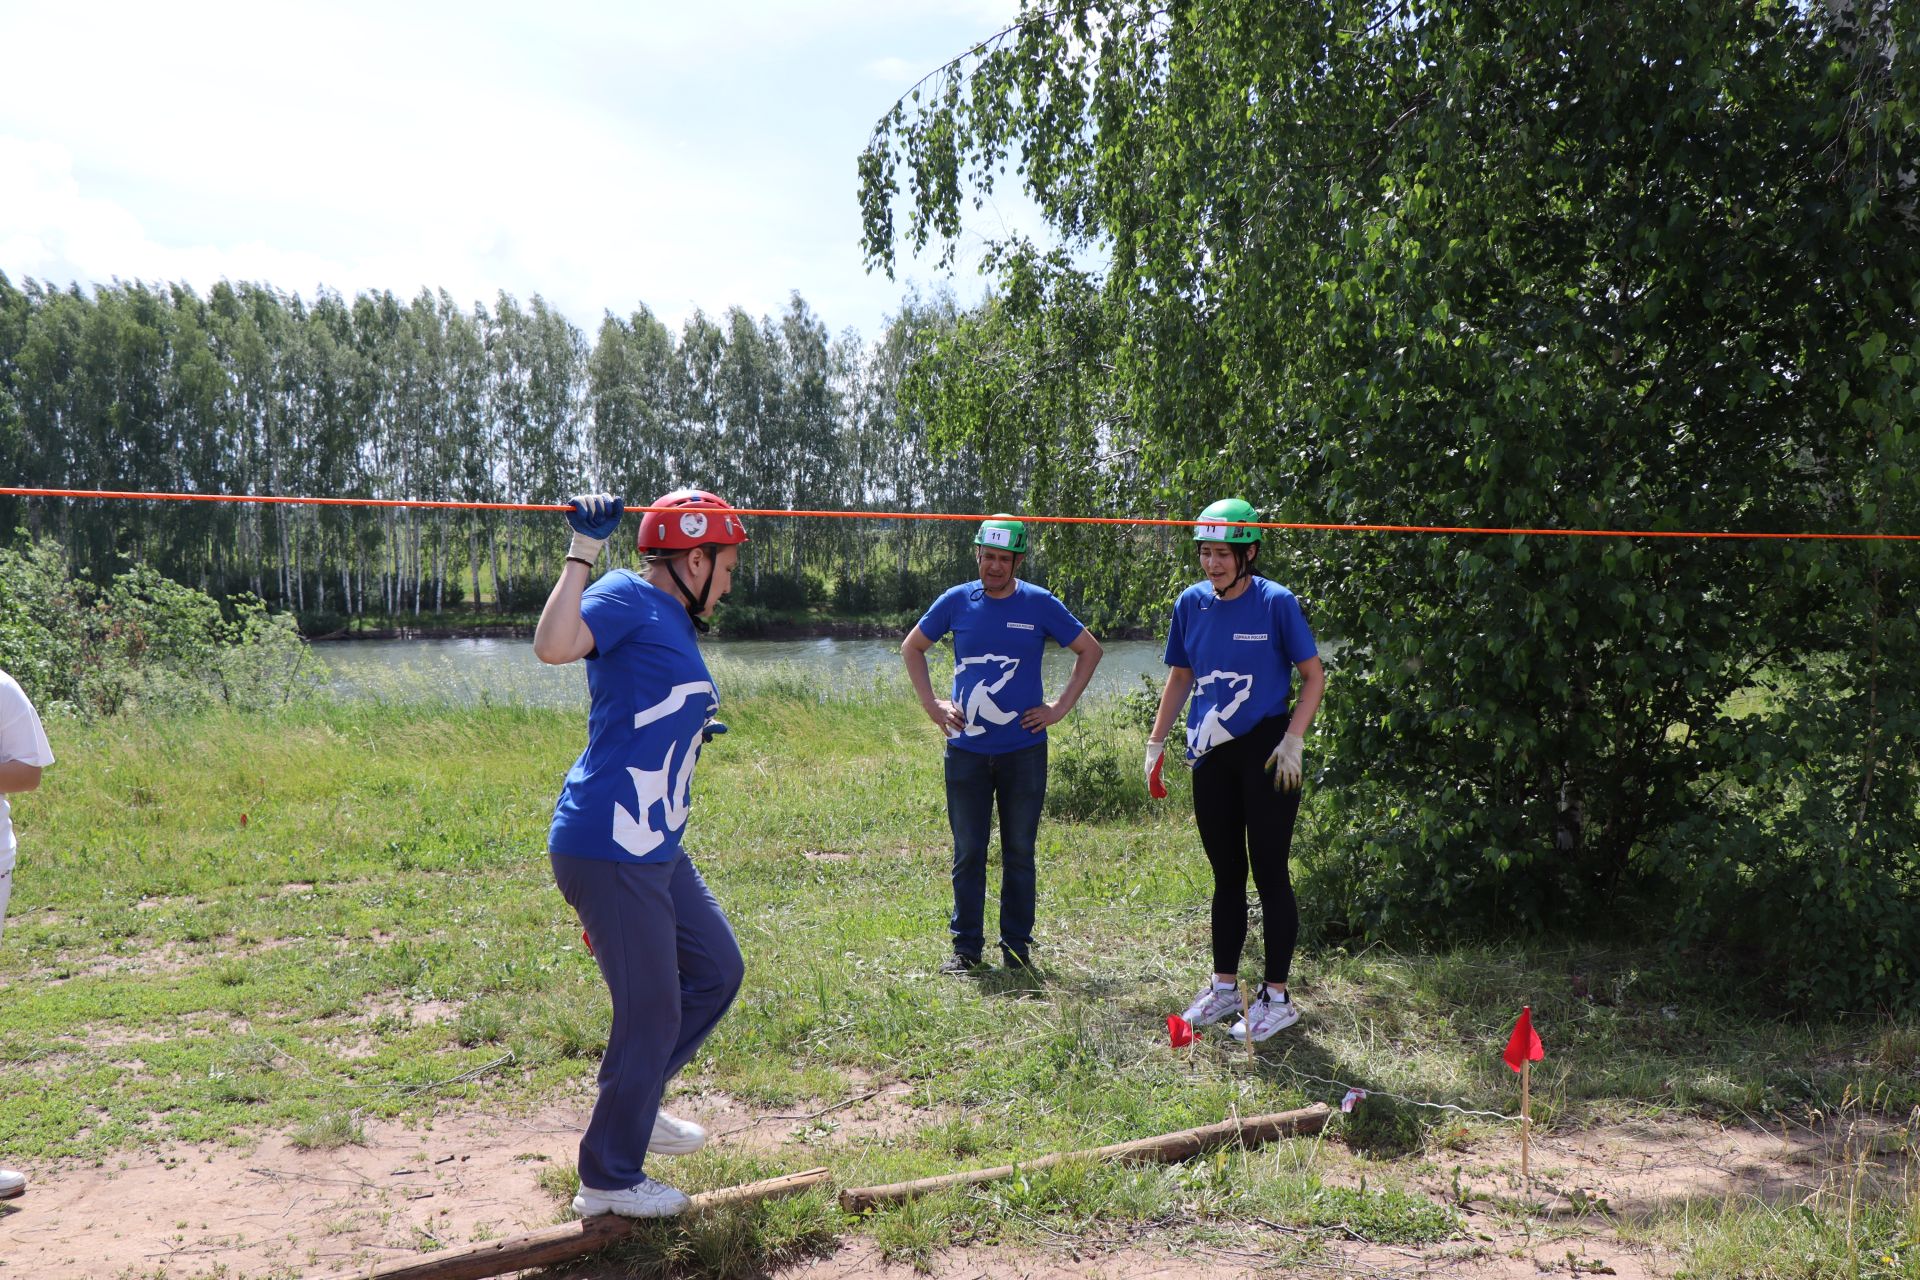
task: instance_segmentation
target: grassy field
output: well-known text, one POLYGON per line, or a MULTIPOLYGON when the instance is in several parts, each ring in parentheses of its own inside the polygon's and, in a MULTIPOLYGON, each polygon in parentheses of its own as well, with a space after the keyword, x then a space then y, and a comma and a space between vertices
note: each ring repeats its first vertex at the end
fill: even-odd
MULTIPOLYGON (((1042 828, 1037 976, 944 980, 947 845, 937 742, 911 700, 874 691, 827 700, 793 676, 732 677, 725 716, 733 728, 703 759, 688 843, 734 922, 750 967, 743 999, 680 1084, 770 1108, 831 1103, 904 1082, 912 1114, 900 1133, 838 1151, 833 1170, 841 1185, 914 1177, 1340 1098, 1349 1085, 1477 1111, 1513 1112, 1516 1089, 1496 1053, 1520 1004, 1531 1003, 1549 1050, 1535 1077, 1535 1116, 1562 1129, 1629 1117, 1905 1114, 1920 1102, 1920 1033, 1910 1024, 1813 1020, 1710 964, 1649 945, 1578 941, 1410 952, 1307 941, 1295 969, 1305 1020, 1252 1060, 1214 1036, 1190 1056, 1168 1051, 1164 1023, 1205 977, 1208 878, 1183 793, 1150 809, 1133 790, 1138 732, 1116 708, 1087 710, 1054 747, 1057 811, 1042 828)), ((392 704, 50 726, 61 761, 16 809, 23 854, 0 963, 0 1053, 16 1086, 0 1096, 0 1157, 39 1164, 124 1158, 163 1142, 243 1144, 270 1130, 319 1146, 355 1141, 366 1118, 420 1116, 455 1105, 528 1109, 589 1077, 605 1038, 604 993, 546 866, 542 842, 556 785, 582 742, 580 714, 392 704)), ((1228 1238, 1251 1222, 1281 1223, 1304 1258, 1327 1227, 1381 1242, 1433 1241, 1460 1229, 1455 1207, 1412 1186, 1503 1122, 1373 1097, 1334 1141, 1288 1144, 1144 1171, 1076 1166, 848 1220, 822 1195, 647 1234, 628 1255, 636 1263, 734 1275, 851 1232, 867 1232, 889 1255, 923 1263, 956 1241, 1027 1239, 1104 1227, 1228 1238)), ((1699 1275, 1917 1275, 1920 1213, 1899 1199, 1793 1211, 1731 1204, 1633 1228, 1681 1242, 1699 1275)), ((716 1150, 674 1167, 689 1190, 783 1171, 777 1159, 716 1150)), ((1295 856, 1316 854, 1310 803, 1295 856)), ((572 1192, 568 1169, 550 1177, 557 1199, 572 1192)), ((1258 973, 1256 928, 1244 974, 1258 973)))

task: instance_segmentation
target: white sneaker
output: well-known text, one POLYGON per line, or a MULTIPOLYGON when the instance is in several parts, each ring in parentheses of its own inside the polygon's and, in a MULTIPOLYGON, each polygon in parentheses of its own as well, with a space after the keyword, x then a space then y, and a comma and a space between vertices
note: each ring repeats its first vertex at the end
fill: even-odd
POLYGON ((1240 1012, 1240 999, 1238 985, 1224 987, 1210 983, 1208 987, 1204 988, 1185 1012, 1184 1019, 1192 1028, 1198 1028, 1220 1022, 1240 1012))
POLYGON ((1233 1039, 1244 1042, 1248 1037, 1248 1024, 1251 1023, 1251 1039, 1256 1042, 1263 1041, 1299 1020, 1298 1006, 1285 994, 1276 995, 1263 984, 1259 996, 1252 1004, 1245 1019, 1236 1022, 1228 1033, 1233 1039))
POLYGON ((25 1175, 16 1171, 0 1169, 0 1200, 20 1196, 26 1190, 27 1180, 25 1175))
POLYGON ((647 1150, 649 1155, 673 1155, 690 1153, 701 1149, 708 1140, 708 1132, 698 1123, 682 1119, 660 1110, 656 1116, 647 1150))
POLYGON ((638 1184, 625 1189, 603 1190, 581 1187, 571 1206, 581 1219, 611 1213, 626 1217, 641 1218, 665 1217, 679 1214, 690 1206, 690 1200, 685 1194, 648 1176, 638 1184))

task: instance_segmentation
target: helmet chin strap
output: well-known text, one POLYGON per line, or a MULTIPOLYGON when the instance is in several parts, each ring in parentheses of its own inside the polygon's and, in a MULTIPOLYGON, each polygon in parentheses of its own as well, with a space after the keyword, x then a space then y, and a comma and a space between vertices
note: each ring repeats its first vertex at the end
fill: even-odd
POLYGON ((1231 548, 1236 564, 1236 576, 1225 589, 1214 587, 1215 599, 1224 599, 1244 581, 1251 577, 1249 568, 1250 558, 1247 552, 1239 546, 1233 544, 1231 548))
POLYGON ((702 634, 707 634, 710 625, 704 617, 713 580, 712 563, 714 553, 711 548, 705 548, 708 552, 710 563, 710 571, 697 597, 677 572, 676 564, 680 557, 675 557, 666 561, 666 566, 676 587, 682 594, 696 630, 702 634))

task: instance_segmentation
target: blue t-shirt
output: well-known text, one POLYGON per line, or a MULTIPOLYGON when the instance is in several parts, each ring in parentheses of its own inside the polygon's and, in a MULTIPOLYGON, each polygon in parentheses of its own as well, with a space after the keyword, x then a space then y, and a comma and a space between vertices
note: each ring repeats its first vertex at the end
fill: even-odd
POLYGON ((1292 667, 1317 656, 1317 645, 1296 596, 1264 577, 1249 577, 1247 590, 1233 600, 1218 600, 1209 581, 1190 586, 1176 601, 1164 656, 1167 666, 1190 668, 1196 675, 1188 711, 1187 758, 1196 761, 1217 745, 1243 735, 1264 719, 1284 713, 1290 705, 1292 667))
POLYGON ((965 716, 965 732, 948 736, 954 746, 983 754, 1002 754, 1036 745, 1045 740, 1045 730, 1030 732, 1019 723, 1022 713, 1044 702, 1040 663, 1048 638, 1063 646, 1071 645, 1086 628, 1048 590, 1016 579, 1013 592, 1000 600, 987 596, 979 580, 949 589, 936 600, 916 625, 928 640, 937 642, 951 630, 955 655, 952 697, 965 716))
POLYGON ((588 745, 570 770, 555 808, 548 843, 551 852, 596 860, 654 863, 669 861, 679 854, 703 732, 717 712, 720 696, 697 646, 692 618, 682 603, 629 570, 608 572, 584 591, 580 612, 596 642, 586 659, 590 704, 588 745))

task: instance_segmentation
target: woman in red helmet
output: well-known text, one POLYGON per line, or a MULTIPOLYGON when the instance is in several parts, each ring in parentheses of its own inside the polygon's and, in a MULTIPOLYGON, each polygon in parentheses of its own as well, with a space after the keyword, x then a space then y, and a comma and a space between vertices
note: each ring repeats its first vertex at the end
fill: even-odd
POLYGON ((549 831, 550 862, 561 893, 578 914, 612 998, 613 1020, 592 1117, 580 1145, 576 1213, 653 1217, 679 1213, 688 1197, 644 1173, 645 1156, 696 1151, 708 1136, 701 1127, 659 1110, 666 1083, 689 1061, 728 1009, 743 979, 743 961, 726 917, 682 847, 694 769, 702 745, 726 727, 715 720, 720 696, 695 640, 728 590, 747 532, 739 514, 711 492, 683 488, 658 498, 642 519, 637 545, 647 558, 642 571, 616 570, 587 585, 595 559, 622 516, 623 503, 610 495, 580 495, 571 501, 572 546, 537 626, 532 647, 542 661, 558 665, 585 658, 590 696, 589 741, 566 778, 549 831))

